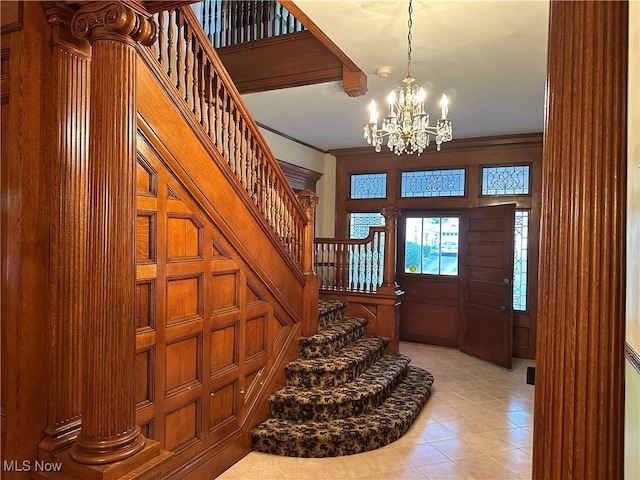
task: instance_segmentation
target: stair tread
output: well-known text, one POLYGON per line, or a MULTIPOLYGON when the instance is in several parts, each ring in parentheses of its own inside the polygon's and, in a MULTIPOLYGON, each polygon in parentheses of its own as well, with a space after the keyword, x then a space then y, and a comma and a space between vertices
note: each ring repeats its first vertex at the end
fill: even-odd
POLYGON ((353 381, 339 386, 324 388, 313 388, 294 386, 287 386, 273 393, 270 400, 290 404, 294 402, 299 402, 305 404, 326 404, 357 400, 385 389, 401 371, 405 369, 411 360, 408 356, 399 353, 392 356, 385 356, 370 368, 353 381))
POLYGON ((302 337, 299 339, 299 343, 324 343, 332 341, 337 336, 342 335, 367 324, 367 320, 363 318, 353 317, 345 317, 339 322, 331 323, 326 326, 319 328, 317 333, 308 337, 302 337))
POLYGON ((364 336, 348 346, 350 348, 344 348, 327 357, 319 358, 299 358, 289 363, 285 368, 290 372, 303 371, 331 371, 340 370, 356 364, 370 353, 372 349, 377 349, 382 344, 386 345, 389 340, 383 337, 364 336))
POLYGON ((256 450, 284 455, 306 457, 324 457, 351 454, 374 449, 396 440, 406 432, 430 395, 431 386, 434 380, 430 373, 418 367, 408 366, 406 377, 380 406, 372 412, 348 418, 325 421, 316 421, 300 422, 270 418, 253 429, 254 445, 256 450))

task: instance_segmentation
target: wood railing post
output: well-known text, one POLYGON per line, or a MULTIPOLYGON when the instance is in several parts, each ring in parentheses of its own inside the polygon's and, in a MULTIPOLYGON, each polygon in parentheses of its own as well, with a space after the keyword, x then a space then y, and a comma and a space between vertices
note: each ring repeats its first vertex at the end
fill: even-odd
POLYGON ((307 222, 303 228, 302 251, 302 268, 306 283, 304 289, 304 315, 302 332, 304 336, 309 336, 315 334, 318 328, 318 300, 319 296, 318 283, 318 278, 314 270, 314 230, 315 208, 319 201, 319 197, 313 192, 308 189, 296 194, 302 205, 307 217, 307 222))
POLYGON ((397 232, 397 220, 401 213, 401 209, 397 208, 391 204, 383 208, 381 212, 385 220, 385 242, 384 257, 383 284, 379 291, 381 293, 394 293, 397 287, 396 278, 396 254, 397 232))
MULTIPOLYGON (((88 171, 88 208, 84 319, 83 324, 83 362, 82 423, 81 430, 70 453, 71 458, 80 464, 101 466, 130 459, 129 466, 140 464, 159 453, 159 444, 150 441, 145 449, 145 438, 136 424, 134 386, 135 362, 135 280, 136 164, 136 43, 150 44, 155 36, 155 25, 130 7, 118 2, 88 2, 72 18, 71 29, 75 37, 88 39, 92 47, 88 171)), ((123 472, 102 467, 91 471, 101 478, 115 477, 123 472)), ((76 473, 79 477, 94 478, 88 473, 76 473)))

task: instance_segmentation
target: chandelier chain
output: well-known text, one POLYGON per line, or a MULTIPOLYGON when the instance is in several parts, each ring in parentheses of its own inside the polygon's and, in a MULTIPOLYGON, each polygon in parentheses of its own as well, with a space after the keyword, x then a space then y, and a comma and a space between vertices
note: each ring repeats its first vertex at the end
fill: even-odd
POLYGON ((408 38, 407 61, 407 78, 411 77, 411 61, 412 39, 412 10, 413 12, 412 4, 412 0, 410 0, 408 10, 409 14, 408 23, 408 35, 407 40, 408 38))

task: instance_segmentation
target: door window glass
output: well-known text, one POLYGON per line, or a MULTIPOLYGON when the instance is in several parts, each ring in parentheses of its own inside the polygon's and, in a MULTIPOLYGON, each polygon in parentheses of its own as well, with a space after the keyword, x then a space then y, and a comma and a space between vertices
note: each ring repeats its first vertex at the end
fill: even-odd
POLYGON ((451 275, 458 275, 458 257, 459 217, 434 216, 432 217, 406 218, 405 226, 405 263, 404 272, 410 274, 451 275))

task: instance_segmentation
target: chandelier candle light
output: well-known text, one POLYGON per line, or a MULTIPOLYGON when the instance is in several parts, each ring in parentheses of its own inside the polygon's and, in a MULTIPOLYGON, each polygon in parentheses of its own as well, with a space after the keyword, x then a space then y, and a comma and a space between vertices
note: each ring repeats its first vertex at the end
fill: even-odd
POLYGON ((411 77, 412 5, 412 0, 409 0, 409 7, 407 65, 407 76, 403 81, 405 85, 397 87, 390 92, 387 98, 389 106, 388 115, 383 118, 381 128, 378 128, 378 113, 376 107, 375 100, 372 99, 369 107, 370 115, 369 121, 364 128, 364 137, 368 143, 373 145, 376 152, 380 152, 384 137, 387 137, 387 145, 390 150, 399 155, 405 152, 409 154, 417 153, 419 156, 430 143, 430 135, 434 135, 438 152, 441 148, 441 143, 452 140, 452 125, 448 116, 448 100, 446 95, 442 94, 441 105, 441 117, 435 126, 429 126, 429 115, 425 112, 424 105, 426 94, 424 88, 414 85, 415 79, 411 77))

